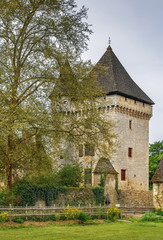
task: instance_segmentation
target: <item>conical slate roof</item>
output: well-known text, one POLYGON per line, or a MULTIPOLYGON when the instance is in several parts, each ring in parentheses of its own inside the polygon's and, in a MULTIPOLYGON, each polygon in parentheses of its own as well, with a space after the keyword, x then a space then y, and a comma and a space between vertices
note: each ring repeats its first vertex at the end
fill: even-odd
POLYGON ((103 173, 108 173, 106 174, 110 173, 114 174, 118 174, 117 172, 112 165, 109 159, 103 158, 104 157, 100 158, 98 162, 94 171, 94 173, 98 173, 102 174, 103 173))
POLYGON ((97 79, 99 86, 101 86, 104 92, 108 94, 117 94, 134 99, 134 100, 138 100, 151 105, 155 103, 140 89, 140 88, 132 79, 129 75, 116 56, 112 50, 113 49, 109 46, 106 51, 97 64, 94 69, 97 73, 98 66, 106 67, 105 68, 103 72, 103 70, 98 73, 97 74, 97 79))
POLYGON ((153 177, 152 178, 152 182, 155 183, 163 183, 163 157, 160 161, 159 165, 153 177))

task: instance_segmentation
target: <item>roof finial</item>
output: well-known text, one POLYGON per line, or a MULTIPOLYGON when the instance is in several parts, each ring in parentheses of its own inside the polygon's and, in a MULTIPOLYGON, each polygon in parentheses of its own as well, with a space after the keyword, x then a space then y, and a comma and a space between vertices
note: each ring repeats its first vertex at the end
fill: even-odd
POLYGON ((111 43, 111 40, 109 36, 109 41, 108 42, 110 47, 111 43))

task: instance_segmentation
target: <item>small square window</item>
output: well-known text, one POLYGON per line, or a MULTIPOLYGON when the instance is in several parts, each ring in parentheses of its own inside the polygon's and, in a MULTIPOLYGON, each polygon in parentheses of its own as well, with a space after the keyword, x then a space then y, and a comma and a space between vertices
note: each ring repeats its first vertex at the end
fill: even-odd
POLYGON ((126 170, 125 169, 121 169, 121 181, 125 181, 126 179, 126 170))
POLYGON ((128 157, 132 157, 132 148, 128 148, 128 157))

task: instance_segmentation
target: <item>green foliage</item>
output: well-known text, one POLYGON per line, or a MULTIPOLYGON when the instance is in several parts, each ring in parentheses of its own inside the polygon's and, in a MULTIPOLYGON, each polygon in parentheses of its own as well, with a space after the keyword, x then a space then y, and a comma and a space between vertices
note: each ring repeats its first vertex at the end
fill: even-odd
POLYGON ((59 221, 61 219, 61 215, 60 214, 56 214, 54 215, 55 221, 59 221))
POLYGON ((156 216, 156 214, 151 212, 149 212, 145 213, 141 218, 141 222, 142 221, 145 222, 143 221, 156 222, 163 222, 163 218, 156 216))
POLYGON ((67 164, 63 165, 61 169, 58 172, 56 178, 57 176, 57 185, 61 186, 72 187, 79 187, 79 185, 82 181, 82 174, 83 170, 81 166, 77 163, 73 165, 69 165, 67 164))
POLYGON ((14 196, 13 192, 10 191, 5 189, 6 188, 1 188, 0 191, 0 207, 9 206, 9 204, 11 204, 15 198, 15 194, 14 196))
POLYGON ((63 213, 65 217, 67 220, 72 219, 78 219, 79 216, 81 212, 82 211, 77 208, 73 208, 69 206, 66 206, 68 207, 63 209, 63 213))
POLYGON ((85 213, 84 212, 80 212, 79 216, 78 217, 79 223, 83 224, 84 223, 88 221, 89 220, 89 216, 85 213))
POLYGON ((0 222, 5 222, 9 220, 9 215, 7 211, 4 211, 0 213, 0 222))
POLYGON ((51 185, 55 185, 56 187, 57 183, 57 174, 54 172, 52 172, 48 174, 37 174, 33 172, 30 173, 26 174, 22 177, 22 178, 15 182, 15 184, 16 184, 33 183, 37 185, 42 185, 46 184, 51 185))
POLYGON ((105 186, 106 178, 106 173, 105 175, 101 175, 100 182, 100 187, 104 187, 105 186))
POLYGON ((24 223, 25 219, 24 221, 24 218, 18 217, 16 217, 12 219, 13 222, 20 223, 20 224, 24 223))
POLYGON ((31 221, 42 222, 51 221, 55 221, 55 216, 29 216, 28 215, 27 220, 31 221))
POLYGON ((96 198, 96 204, 98 205, 102 204, 100 205, 104 205, 104 198, 105 200, 104 193, 104 188, 102 187, 94 187, 96 188, 92 188, 94 194, 96 198))
POLYGON ((33 206, 36 204, 37 200, 41 199, 45 201, 46 205, 46 206, 50 206, 53 200, 57 199, 59 193, 64 193, 66 192, 66 188, 62 187, 56 187, 53 185, 43 184, 45 185, 38 185, 31 183, 24 183, 26 184, 15 185, 14 187, 14 191, 17 196, 19 196, 20 200, 19 204, 23 206, 27 205, 29 206, 33 206))
POLYGON ((149 145, 149 155, 161 155, 162 154, 163 156, 163 141, 158 141, 154 142, 154 143, 149 145))
MULTIPOLYGON (((0 116, 1 114, 0 129, 1 134, 0 141, 1 153, 0 164, 5 170, 6 179, 8 188, 11 190, 13 170, 34 170, 38 171, 47 169, 43 163, 48 162, 47 151, 39 143, 37 133, 43 129, 43 134, 46 140, 54 129, 50 113, 49 95, 60 80, 59 79, 60 71, 64 64, 59 60, 63 57, 65 62, 65 56, 73 58, 73 55, 79 55, 87 46, 86 41, 91 32, 87 23, 83 21, 87 16, 87 8, 78 9, 73 0, 63 0, 51 1, 47 0, 41 1, 34 0, 28 1, 24 0, 18 1, 8 0, 0 1, 0 34, 1 38, 0 45, 0 52, 1 56, 0 67, 0 116), (31 157, 33 152, 33 158, 31 157)), ((68 77, 69 89, 72 89, 72 81, 68 77)), ((59 121, 60 128, 62 124, 59 121)), ((58 134, 59 128, 56 128, 58 134)))
POLYGON ((154 212, 157 216, 158 215, 163 216, 163 210, 161 209, 155 209, 154 212))
POLYGON ((108 219, 112 221, 115 221, 115 219, 120 217, 120 213, 119 209, 115 207, 112 207, 110 208, 106 211, 107 220, 108 219))
POLYGON ((149 181, 151 185, 151 180, 156 170, 161 159, 163 155, 163 141, 156 141, 158 142, 154 142, 154 143, 149 145, 149 181))

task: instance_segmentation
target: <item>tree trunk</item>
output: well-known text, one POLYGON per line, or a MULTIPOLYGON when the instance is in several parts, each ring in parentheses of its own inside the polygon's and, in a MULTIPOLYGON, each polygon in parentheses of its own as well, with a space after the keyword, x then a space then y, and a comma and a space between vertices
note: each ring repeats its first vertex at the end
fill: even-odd
POLYGON ((13 178, 12 180, 13 166, 13 158, 14 144, 13 135, 11 134, 9 135, 8 136, 6 150, 6 185, 8 190, 11 190, 12 188, 13 178))

